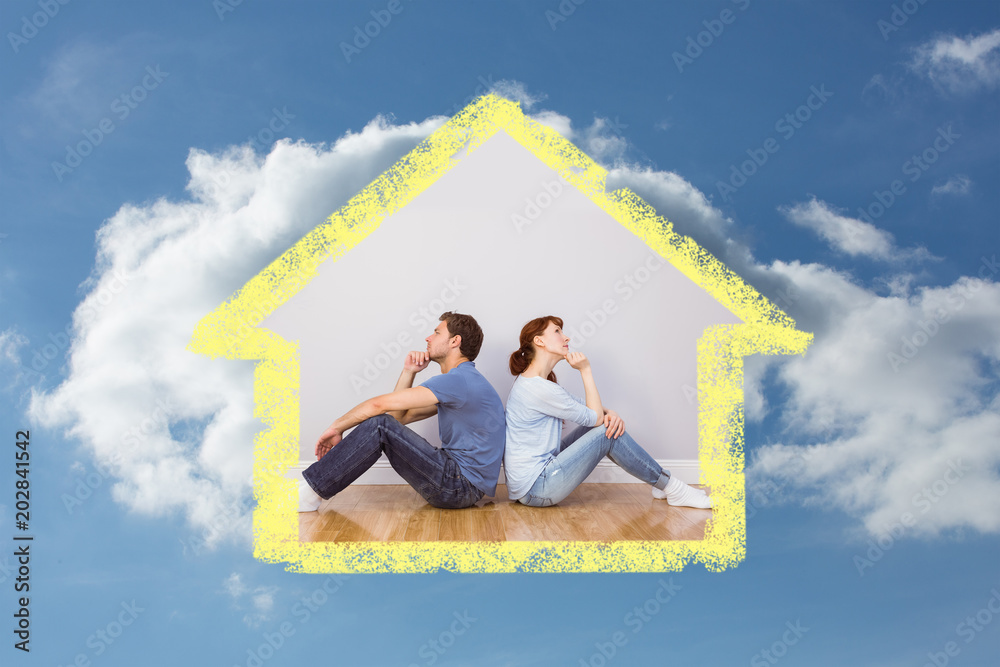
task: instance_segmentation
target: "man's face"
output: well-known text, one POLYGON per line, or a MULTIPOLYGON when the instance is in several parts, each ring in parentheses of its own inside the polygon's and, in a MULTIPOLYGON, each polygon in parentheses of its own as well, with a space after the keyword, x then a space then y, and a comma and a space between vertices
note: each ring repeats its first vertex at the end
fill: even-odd
POLYGON ((441 321, 434 330, 435 331, 424 340, 427 342, 427 350, 430 360, 438 362, 442 361, 447 355, 450 348, 449 343, 453 337, 448 330, 446 322, 441 321))

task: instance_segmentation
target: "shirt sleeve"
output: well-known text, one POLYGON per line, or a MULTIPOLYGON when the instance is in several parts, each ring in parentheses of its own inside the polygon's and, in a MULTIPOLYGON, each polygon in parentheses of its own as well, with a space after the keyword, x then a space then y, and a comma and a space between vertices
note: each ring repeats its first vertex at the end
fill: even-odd
POLYGON ((546 380, 542 382, 531 382, 525 387, 532 399, 531 407, 544 414, 561 419, 569 420, 581 425, 594 426, 597 421, 597 416, 595 411, 586 406, 585 402, 571 394, 558 384, 546 380))
POLYGON ((419 385, 430 389, 440 403, 457 408, 462 408, 468 395, 465 378, 454 372, 448 372, 431 378, 419 385))

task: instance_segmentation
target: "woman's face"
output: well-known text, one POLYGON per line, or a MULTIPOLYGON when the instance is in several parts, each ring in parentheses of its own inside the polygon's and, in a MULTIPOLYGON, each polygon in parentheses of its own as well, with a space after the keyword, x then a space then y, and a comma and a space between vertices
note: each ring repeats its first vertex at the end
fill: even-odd
POLYGON ((570 338, 565 336, 561 328, 554 321, 549 321, 548 325, 543 333, 535 337, 534 342, 537 348, 565 357, 569 350, 569 344, 570 338))

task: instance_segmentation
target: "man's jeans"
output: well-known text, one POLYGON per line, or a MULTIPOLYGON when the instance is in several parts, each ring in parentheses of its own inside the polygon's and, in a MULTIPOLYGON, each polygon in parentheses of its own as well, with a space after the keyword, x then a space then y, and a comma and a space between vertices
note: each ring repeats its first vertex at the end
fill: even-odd
POLYGON ((445 450, 433 446, 416 433, 388 415, 378 415, 359 424, 323 457, 303 471, 303 477, 318 495, 326 499, 341 491, 357 479, 379 459, 384 450, 392 467, 431 505, 440 508, 454 509, 472 506, 485 494, 468 481, 461 472, 458 465, 445 450))
POLYGON ((656 461, 634 441, 627 431, 614 440, 606 437, 606 428, 603 424, 596 427, 579 427, 563 438, 560 453, 547 464, 528 492, 518 502, 535 507, 546 507, 564 500, 596 467, 606 455, 626 471, 641 480, 660 489, 665 488, 670 476, 669 471, 664 471, 656 461))

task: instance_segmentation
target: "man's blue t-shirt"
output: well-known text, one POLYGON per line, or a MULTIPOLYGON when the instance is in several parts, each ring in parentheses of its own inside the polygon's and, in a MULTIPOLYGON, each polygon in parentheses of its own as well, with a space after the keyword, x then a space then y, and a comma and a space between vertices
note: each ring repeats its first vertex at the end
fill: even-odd
POLYGON ((460 364, 447 373, 433 377, 420 385, 431 390, 439 401, 438 408, 439 433, 443 448, 456 462, 464 475, 470 482, 489 496, 495 496, 505 441, 505 420, 503 404, 497 392, 475 367, 474 362, 468 361, 460 364))

